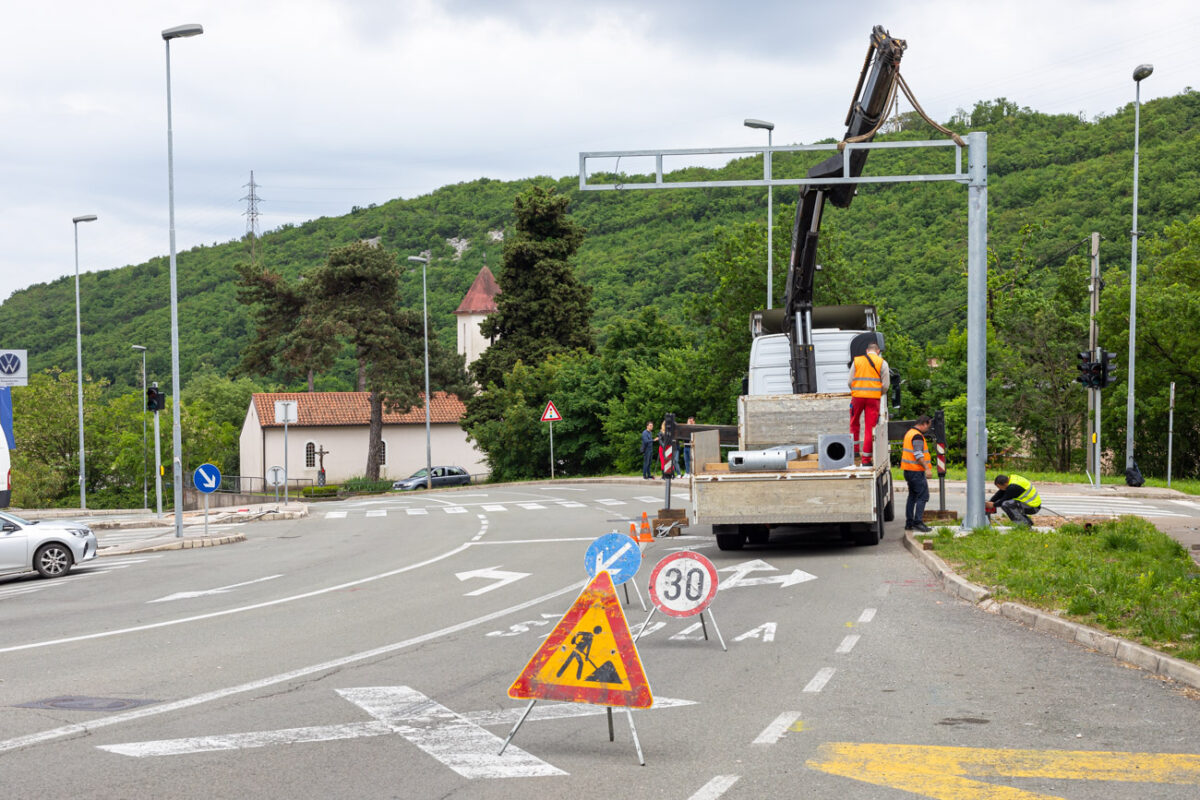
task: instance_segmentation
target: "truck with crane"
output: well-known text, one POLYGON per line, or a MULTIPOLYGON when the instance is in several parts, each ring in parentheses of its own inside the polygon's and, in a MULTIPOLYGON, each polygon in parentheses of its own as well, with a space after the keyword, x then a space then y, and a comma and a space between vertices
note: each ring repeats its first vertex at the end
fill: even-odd
MULTIPOLYGON (((883 336, 876 332, 873 307, 813 307, 813 288, 822 215, 827 202, 838 208, 848 208, 857 191, 854 183, 820 183, 824 180, 860 177, 870 150, 855 148, 846 156, 839 152, 809 169, 798 199, 782 314, 758 311, 752 320, 753 345, 746 391, 738 399, 737 448, 723 461, 717 431, 698 431, 692 436, 693 467, 689 477, 688 524, 710 524, 720 550, 739 550, 746 544, 766 544, 775 528, 785 526, 832 525, 860 545, 875 545, 883 538, 884 522, 893 520, 894 502, 888 446, 888 414, 883 400, 870 460, 856 460, 848 429, 851 396, 846 380, 851 360, 874 341, 883 349, 883 336), (772 321, 782 330, 772 334, 772 321)), ((870 142, 886 117, 899 81, 899 65, 907 44, 875 25, 846 121, 845 142, 870 142)))

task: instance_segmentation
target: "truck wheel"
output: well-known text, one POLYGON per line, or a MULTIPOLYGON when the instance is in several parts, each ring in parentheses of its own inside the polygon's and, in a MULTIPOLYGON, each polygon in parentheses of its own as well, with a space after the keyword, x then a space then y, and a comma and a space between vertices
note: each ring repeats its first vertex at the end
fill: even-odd
POLYGON ((895 509, 894 494, 891 475, 889 474, 887 477, 886 503, 884 506, 884 511, 883 518, 885 522, 890 522, 895 520, 895 509))
POLYGON ((744 537, 738 525, 714 525, 713 528, 717 543, 718 548, 723 551, 742 550, 744 543, 744 537))
POLYGON ((883 502, 883 489, 881 484, 876 485, 876 509, 874 521, 870 522, 856 540, 857 544, 863 546, 875 546, 882 540, 884 533, 885 510, 883 502))

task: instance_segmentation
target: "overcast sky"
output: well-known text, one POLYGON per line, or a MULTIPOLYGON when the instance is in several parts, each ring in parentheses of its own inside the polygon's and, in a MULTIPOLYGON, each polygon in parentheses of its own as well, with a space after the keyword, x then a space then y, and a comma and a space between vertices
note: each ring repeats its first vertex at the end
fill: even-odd
POLYGON ((205 34, 171 43, 177 248, 228 241, 243 236, 250 170, 259 186, 261 230, 429 192, 443 185, 485 177, 503 180, 575 174, 580 150, 761 145, 766 134, 742 127, 746 116, 775 122, 775 144, 807 143, 839 135, 874 23, 909 43, 901 70, 924 108, 939 122, 982 99, 1002 97, 1046 113, 1111 114, 1134 99, 1133 67, 1150 61, 1156 72, 1142 84, 1142 101, 1176 94, 1200 79, 1200 7, 1186 0, 1048 0, 861 2, 718 0, 212 0, 208 2, 43 0, 10 6, 0 32, 0 296, 74 272, 72 217, 96 213, 100 220, 79 226, 82 272, 132 265, 168 253, 165 27, 200 22, 205 34))

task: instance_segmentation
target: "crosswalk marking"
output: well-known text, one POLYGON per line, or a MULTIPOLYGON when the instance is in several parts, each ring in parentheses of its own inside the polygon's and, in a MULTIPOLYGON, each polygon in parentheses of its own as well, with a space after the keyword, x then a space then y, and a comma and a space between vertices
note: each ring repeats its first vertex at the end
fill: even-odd
POLYGON ((344 511, 334 511, 330 512, 326 512, 325 519, 341 519, 346 518, 348 512, 344 511))
POLYGON ((505 506, 496 504, 485 504, 481 507, 484 511, 493 512, 502 512, 508 510, 505 506))
POLYGON ((405 510, 408 515, 428 515, 428 509, 424 508, 410 508, 405 510))
POLYGON ((467 513, 467 509, 463 507, 459 506, 454 506, 450 507, 446 507, 444 510, 446 514, 460 514, 467 513))
POLYGON ((565 508, 581 508, 586 507, 585 504, 574 501, 565 501, 561 500, 556 502, 558 505, 565 508))
POLYGON ((518 503, 518 506, 524 509, 529 510, 545 510, 546 506, 536 503, 518 503))
POLYGON ((368 517, 387 517, 387 509, 372 509, 366 511, 365 516, 368 517))
POLYGON ((627 504, 624 502, 626 501, 609 498, 604 499, 597 499, 595 502, 602 505, 609 506, 614 506, 627 504))

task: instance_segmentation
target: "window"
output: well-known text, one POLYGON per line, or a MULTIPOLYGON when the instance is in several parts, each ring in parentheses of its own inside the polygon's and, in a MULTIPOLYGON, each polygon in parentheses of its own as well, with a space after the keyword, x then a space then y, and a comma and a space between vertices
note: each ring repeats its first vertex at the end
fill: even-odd
POLYGON ((380 446, 380 466, 386 466, 388 462, 387 457, 387 445, 386 441, 381 441, 380 446))
POLYGON ((316 465, 316 444, 310 441, 305 444, 305 468, 314 468, 316 465))

